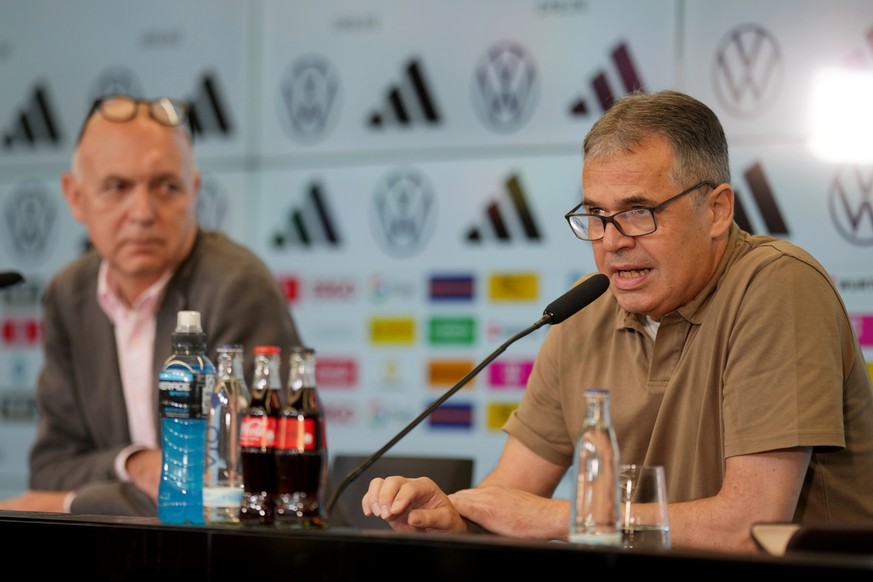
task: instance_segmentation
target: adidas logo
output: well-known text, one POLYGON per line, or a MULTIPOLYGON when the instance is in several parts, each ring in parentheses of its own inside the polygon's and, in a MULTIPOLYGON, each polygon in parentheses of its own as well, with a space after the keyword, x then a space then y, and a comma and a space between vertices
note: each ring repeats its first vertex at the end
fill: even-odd
MULTIPOLYGON (((23 146, 32 149, 38 146, 57 146, 63 143, 66 138, 58 119, 55 107, 51 103, 48 88, 41 84, 35 87, 33 93, 25 107, 13 116, 13 120, 2 133, 2 145, 5 150, 11 150, 23 146)), ((205 74, 198 92, 190 102, 192 106, 189 115, 193 135, 201 138, 216 134, 227 137, 233 134, 234 129, 225 100, 214 75, 205 74)), ((106 85, 100 95, 106 95, 110 92, 117 92, 118 82, 106 85)))
POLYGON ((370 114, 367 123, 370 127, 378 129, 390 124, 404 126, 421 123, 429 125, 439 125, 441 117, 432 96, 422 67, 417 60, 411 60, 405 70, 405 75, 398 86, 389 87, 386 100, 381 110, 377 110, 370 114))
POLYGON ((222 136, 229 136, 233 133, 234 129, 228 113, 228 109, 220 91, 215 76, 206 73, 203 78, 199 91, 190 101, 191 105, 189 116, 192 132, 195 137, 204 137, 210 134, 218 134, 222 136))
POLYGON ((472 227, 466 232, 465 239, 470 243, 480 243, 486 239, 501 241, 509 241, 520 236, 530 241, 539 241, 542 237, 533 215, 524 195, 521 185, 517 176, 511 176, 506 183, 506 193, 502 199, 492 201, 485 208, 485 225, 472 227), (501 204, 509 206, 501 209, 501 204))
MULTIPOLYGON (((752 198, 756 205, 767 232, 773 236, 787 235, 789 231, 777 204, 771 188, 764 174, 763 169, 760 163, 756 163, 744 172, 744 176, 750 190, 752 198)), ((746 209, 737 190, 734 203, 734 220, 744 230, 751 233, 756 232, 753 228, 746 209)))
POLYGON ((64 138, 56 117, 55 109, 50 103, 47 86, 37 85, 34 90, 29 102, 24 109, 19 111, 15 116, 7 130, 3 132, 3 147, 8 151, 22 145, 31 148, 40 145, 58 146, 64 138))
MULTIPOLYGON (((624 94, 632 92, 637 89, 646 90, 634 64, 629 47, 626 43, 621 43, 611 52, 611 60, 621 85, 624 90, 624 94)), ((601 70, 596 72, 591 82, 591 87, 596 98, 599 109, 598 113, 605 112, 619 96, 613 89, 613 85, 606 71, 601 70)), ((586 116, 591 112, 586 98, 582 97, 573 102, 570 107, 570 115, 574 117, 586 116)))
POLYGON ((335 226, 325 198, 318 183, 313 183, 310 188, 301 208, 291 210, 284 230, 275 233, 272 238, 272 246, 277 249, 282 249, 289 246, 296 245, 307 247, 319 244, 334 247, 341 246, 341 239, 335 226))

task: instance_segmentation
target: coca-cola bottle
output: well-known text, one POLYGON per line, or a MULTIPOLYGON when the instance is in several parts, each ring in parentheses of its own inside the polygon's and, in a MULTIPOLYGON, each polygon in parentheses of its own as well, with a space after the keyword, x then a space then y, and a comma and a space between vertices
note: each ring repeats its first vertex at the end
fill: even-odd
POLYGON ((279 377, 281 352, 279 346, 255 346, 254 351, 255 367, 250 402, 241 422, 240 445, 244 490, 239 516, 241 523, 248 525, 268 525, 273 523, 275 500, 277 489, 277 476, 274 450, 278 416, 281 406, 281 381, 279 377))
POLYGON ((323 496, 327 480, 328 458, 324 411, 316 388, 315 353, 312 348, 296 347, 291 349, 289 378, 282 408, 279 416, 276 440, 276 459, 278 474, 278 491, 274 521, 277 526, 296 527, 323 527, 327 522, 323 496))

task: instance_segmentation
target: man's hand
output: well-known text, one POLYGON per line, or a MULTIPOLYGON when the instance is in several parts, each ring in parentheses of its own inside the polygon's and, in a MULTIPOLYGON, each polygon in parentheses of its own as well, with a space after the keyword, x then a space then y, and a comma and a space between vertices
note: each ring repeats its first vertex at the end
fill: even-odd
POLYGON ((405 532, 467 533, 468 526, 447 496, 430 478, 424 477, 412 479, 396 476, 384 478, 376 478, 371 481, 367 492, 362 499, 362 508, 364 515, 380 517, 389 523, 394 531, 405 532))
POLYGON ((0 510, 47 512, 65 513, 64 502, 68 491, 39 491, 29 490, 15 497, 4 499, 0 499, 0 510))
POLYGON ((158 449, 145 449, 132 454, 127 460, 126 465, 126 469, 131 478, 133 484, 144 492, 157 504, 157 500, 161 473, 161 451, 158 449))
POLYGON ((501 486, 480 486, 475 488, 462 490, 448 496, 449 501, 464 518, 473 522, 489 532, 505 536, 551 540, 567 540, 569 531, 569 503, 565 500, 546 498, 518 489, 501 486))

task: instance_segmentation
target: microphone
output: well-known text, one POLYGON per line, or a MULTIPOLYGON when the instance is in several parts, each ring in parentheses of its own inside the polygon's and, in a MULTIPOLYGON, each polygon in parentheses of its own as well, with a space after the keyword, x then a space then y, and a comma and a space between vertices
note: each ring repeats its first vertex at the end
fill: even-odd
POLYGON ((10 271, 8 272, 0 272, 0 289, 17 284, 24 281, 23 276, 17 272, 10 271))
POLYGON ((605 292, 609 285, 609 277, 603 274, 597 273, 571 289, 555 300, 547 306, 540 321, 535 326, 539 327, 545 323, 558 324, 570 317, 592 302, 605 292))
POLYGON ((426 409, 381 448, 365 460, 345 477, 332 494, 327 505, 327 513, 331 513, 337 500, 344 490, 364 471, 380 458, 392 447, 429 415, 465 385, 512 344, 546 324, 559 324, 585 307, 604 293, 609 285, 609 279, 605 274, 597 273, 577 285, 549 304, 544 311, 542 317, 533 324, 513 336, 505 342, 426 409))

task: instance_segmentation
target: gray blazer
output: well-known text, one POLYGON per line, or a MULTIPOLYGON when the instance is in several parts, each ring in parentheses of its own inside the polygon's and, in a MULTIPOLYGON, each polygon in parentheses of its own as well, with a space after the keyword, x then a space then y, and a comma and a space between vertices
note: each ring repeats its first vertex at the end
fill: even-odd
MULTIPOLYGON (((136 487, 118 482, 113 466, 116 455, 131 442, 112 325, 96 300, 99 256, 92 250, 67 265, 49 282, 43 296, 43 331, 44 363, 35 388, 40 420, 30 455, 30 488, 42 490, 77 490, 74 513, 99 513, 156 516, 156 505, 136 487)), ((302 344, 290 311, 274 275, 256 255, 221 233, 200 230, 192 252, 170 280, 158 311, 154 356, 152 366, 155 390, 157 373, 171 352, 170 340, 179 310, 200 310, 209 357, 216 358, 216 347, 223 343, 242 343, 246 351, 246 379, 251 385, 253 369, 252 349, 258 344, 278 344, 285 354, 289 347, 302 344)), ((288 363, 283 360, 282 379, 287 379, 288 363)), ((154 400, 156 424, 159 420, 156 393, 154 400)))

